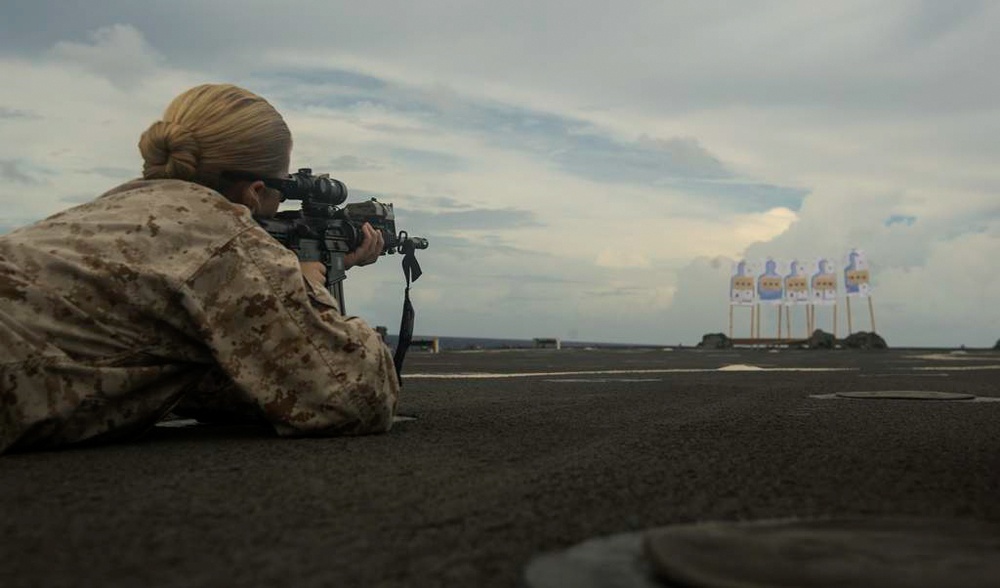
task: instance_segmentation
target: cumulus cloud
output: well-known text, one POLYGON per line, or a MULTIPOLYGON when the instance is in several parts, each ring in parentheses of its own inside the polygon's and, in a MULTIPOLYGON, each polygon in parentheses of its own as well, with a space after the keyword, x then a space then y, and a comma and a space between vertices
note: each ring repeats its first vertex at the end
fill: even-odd
POLYGON ((39 118, 38 115, 28 110, 24 110, 2 107, 0 107, 0 119, 14 120, 15 119, 27 120, 39 118))
MULTIPOLYGON (((0 74, 10 80, 0 112, 2 174, 23 180, 0 189, 9 223, 43 216, 140 170, 134 141, 176 93, 205 80, 233 81, 265 95, 285 114, 296 140, 292 164, 331 172, 351 187, 352 200, 373 196, 396 203, 399 226, 432 239, 422 258, 426 273, 413 293, 421 311, 417 329, 439 334, 529 337, 543 334, 608 341, 695 342, 703 332, 725 330, 729 260, 740 257, 840 256, 849 247, 863 247, 872 259, 879 327, 893 344, 983 344, 995 341, 1000 311, 981 296, 1000 287, 979 270, 997 255, 1000 115, 994 102, 1000 78, 982 71, 982 56, 996 54, 1000 6, 978 2, 849 2, 793 5, 775 0, 740 3, 638 3, 625 10, 594 2, 573 2, 571 20, 565 3, 359 3, 294 0, 283 9, 297 16, 294 35, 275 35, 272 7, 262 0, 182 0, 156 6, 100 0, 80 5, 41 0, 0 9, 0 74), (237 9, 243 17, 239 27, 219 27, 237 9), (350 23, 330 35, 329 22, 350 23)), ((398 316, 399 267, 385 260, 350 277, 348 308, 384 324, 398 316)))
POLYGON ((917 220, 916 216, 911 215, 893 214, 884 220, 885 226, 890 227, 894 225, 899 225, 912 226, 917 220))
POLYGON ((332 170, 345 171, 372 170, 382 169, 382 165, 375 161, 363 159, 353 155, 342 155, 331 159, 326 163, 326 167, 332 170))
POLYGON ((493 230, 541 226, 532 211, 509 209, 470 209, 454 211, 436 212, 429 212, 418 209, 413 209, 406 211, 407 222, 419 227, 424 231, 440 233, 445 232, 476 230, 493 230))
POLYGON ((88 42, 61 41, 55 44, 50 53, 57 60, 72 64, 105 78, 117 86, 127 89, 146 77, 152 75, 164 62, 164 58, 147 43, 142 33, 133 26, 122 24, 117 24, 103 27, 88 34, 88 42))
POLYGON ((612 268, 646 268, 650 266, 650 260, 642 252, 632 251, 620 248, 608 248, 600 251, 594 263, 599 267, 612 268))
POLYGON ((30 175, 27 171, 23 169, 23 165, 19 162, 15 160, 0 160, 0 177, 5 181, 28 185, 36 185, 42 183, 39 179, 30 175))

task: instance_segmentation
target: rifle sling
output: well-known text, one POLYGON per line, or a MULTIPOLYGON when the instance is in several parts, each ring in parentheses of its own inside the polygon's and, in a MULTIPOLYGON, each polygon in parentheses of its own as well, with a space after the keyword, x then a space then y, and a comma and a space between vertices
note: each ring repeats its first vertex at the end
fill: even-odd
POLYGON ((420 266, 415 257, 415 248, 408 244, 404 247, 403 254, 402 267, 406 283, 402 313, 398 340, 393 359, 395 368, 400 386, 402 387, 402 367, 405 356, 412 340, 415 313, 409 297, 410 285, 418 279, 422 273, 420 266))

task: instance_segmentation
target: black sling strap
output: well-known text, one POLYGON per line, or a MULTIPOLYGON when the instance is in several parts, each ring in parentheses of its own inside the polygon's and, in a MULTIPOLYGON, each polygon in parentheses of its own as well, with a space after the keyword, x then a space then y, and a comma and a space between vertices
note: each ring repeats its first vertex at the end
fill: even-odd
POLYGON ((402 267, 406 282, 402 314, 398 340, 394 355, 394 364, 400 386, 402 386, 402 365, 407 351, 412 339, 415 314, 409 295, 411 282, 415 282, 423 272, 415 256, 415 248, 411 242, 404 240, 402 247, 403 256, 402 267))

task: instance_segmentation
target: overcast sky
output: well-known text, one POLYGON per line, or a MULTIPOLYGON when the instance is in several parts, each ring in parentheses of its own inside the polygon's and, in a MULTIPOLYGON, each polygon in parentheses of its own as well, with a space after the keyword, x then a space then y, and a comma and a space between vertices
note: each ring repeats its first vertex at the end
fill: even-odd
MULTIPOLYGON (((352 201, 373 196, 395 204, 398 227, 431 240, 420 258, 425 274, 412 290, 419 335, 531 338, 666 344, 696 344, 703 333, 728 330, 728 279, 733 259, 841 257, 852 247, 865 249, 871 263, 876 327, 892 346, 992 346, 1000 336, 1000 89, 1000 3, 955 0, 803 2, 538 1, 341 1, 179 0, 168 2, 9 0, 0 7, 0 233, 92 198, 141 172, 137 138, 178 93, 203 82, 233 82, 267 97, 286 117, 295 141, 292 165, 331 173, 349 186, 352 201)), ((346 291, 348 311, 396 332, 403 286, 398 256, 350 273, 346 291)), ((854 329, 870 329, 868 313, 854 309, 854 329)), ((819 326, 832 331, 831 313, 820 311, 819 326)), ((740 312, 737 327, 746 333, 749 316, 740 312)), ((847 329, 842 305, 838 333, 847 329)))

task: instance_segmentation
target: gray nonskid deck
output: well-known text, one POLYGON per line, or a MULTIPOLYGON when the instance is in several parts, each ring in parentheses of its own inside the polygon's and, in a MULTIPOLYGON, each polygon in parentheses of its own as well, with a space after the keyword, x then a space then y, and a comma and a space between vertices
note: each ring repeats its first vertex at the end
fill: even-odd
POLYGON ((287 440, 255 427, 158 427, 136 443, 73 450, 0 457, 0 551, 4 556, 0 582, 4 587, 144 585, 153 586, 330 586, 517 586, 531 557, 597 537, 684 522, 822 516, 947 516, 1000 523, 1000 402, 816 399, 850 391, 922 390, 1000 397, 1000 353, 889 352, 725 350, 561 350, 413 353, 408 358, 400 413, 417 419, 399 422, 390 434, 371 437, 287 440))

